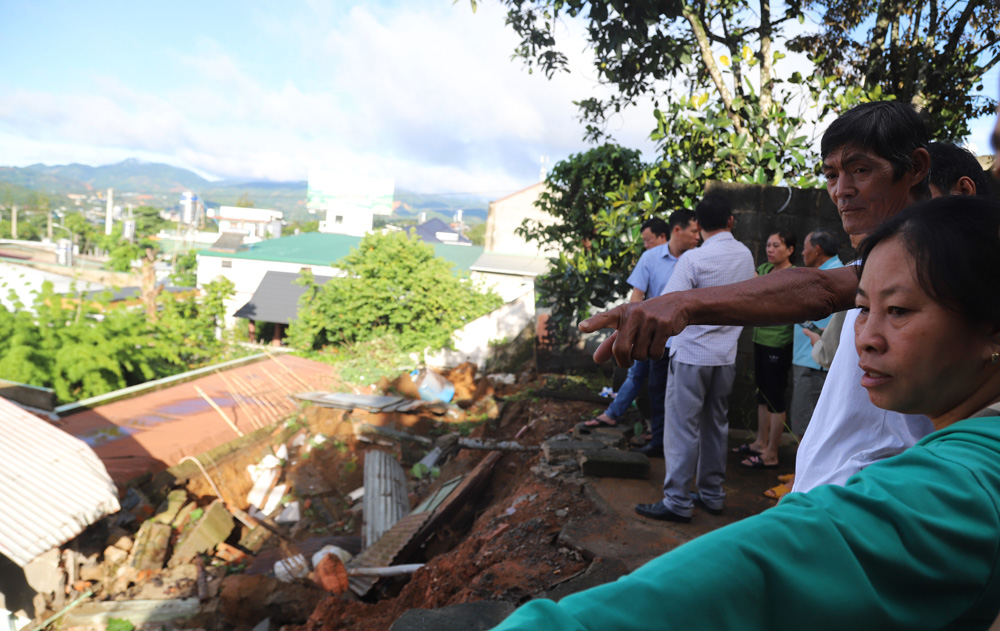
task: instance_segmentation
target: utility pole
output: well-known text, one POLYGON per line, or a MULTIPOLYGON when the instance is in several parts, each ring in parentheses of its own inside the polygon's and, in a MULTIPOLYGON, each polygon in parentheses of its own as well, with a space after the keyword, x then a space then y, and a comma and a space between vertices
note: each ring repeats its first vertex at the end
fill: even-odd
POLYGON ((105 234, 111 236, 113 224, 113 188, 108 188, 107 193, 107 200, 105 224, 105 234))
POLYGON ((17 228, 17 218, 18 208, 16 204, 12 208, 12 214, 11 233, 12 239, 18 239, 17 228))

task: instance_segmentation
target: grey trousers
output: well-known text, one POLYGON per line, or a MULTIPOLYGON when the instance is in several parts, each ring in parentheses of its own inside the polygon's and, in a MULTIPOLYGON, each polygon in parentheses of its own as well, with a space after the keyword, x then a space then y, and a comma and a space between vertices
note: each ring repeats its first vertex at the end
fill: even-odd
POLYGON ((692 481, 696 484, 702 500, 708 508, 721 509, 725 501, 724 482, 728 443, 728 399, 735 379, 735 366, 697 366, 671 360, 666 391, 664 445, 666 472, 664 484, 664 505, 674 513, 683 516, 691 516, 694 502, 690 496, 692 481))
POLYGON ((814 411, 828 372, 823 370, 818 370, 802 366, 792 365, 793 385, 793 395, 790 411, 791 419, 791 427, 794 434, 800 437, 804 434, 814 411))

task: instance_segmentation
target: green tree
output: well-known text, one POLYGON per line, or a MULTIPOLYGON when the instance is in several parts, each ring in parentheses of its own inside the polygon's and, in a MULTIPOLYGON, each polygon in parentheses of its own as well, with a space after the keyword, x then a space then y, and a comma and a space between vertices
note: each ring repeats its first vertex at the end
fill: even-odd
POLYGON ((627 291, 626 279, 640 251, 637 245, 639 225, 647 216, 628 217, 626 222, 607 223, 613 203, 607 194, 640 180, 643 170, 639 152, 611 144, 606 144, 576 155, 556 164, 546 178, 546 189, 537 203, 539 208, 559 221, 546 225, 529 220, 516 230, 522 237, 560 254, 550 259, 551 270, 536 279, 536 299, 540 305, 551 309, 550 326, 562 336, 572 335, 574 323, 581 317, 587 317, 592 307, 605 305, 617 295, 627 291))
POLYGON ((474 225, 468 228, 465 235, 472 243, 474 245, 479 246, 483 246, 485 242, 486 224, 485 222, 474 225))
POLYGON ((469 279, 455 276, 450 262, 435 256, 432 247, 401 232, 386 234, 371 233, 337 265, 347 275, 331 279, 321 286, 316 284, 311 274, 305 272, 300 280, 307 288, 299 303, 298 317, 289 326, 287 339, 290 345, 304 349, 317 349, 330 345, 370 341, 383 336, 393 336, 404 351, 418 351, 428 347, 438 349, 450 344, 452 332, 503 303, 494 292, 479 292, 469 279))
POLYGON ((315 232, 319 231, 319 220, 311 220, 309 221, 294 221, 282 227, 282 236, 293 236, 297 231, 300 233, 315 232))
POLYGON ((195 287, 197 283, 196 273, 197 269, 197 251, 191 250, 186 252, 178 254, 174 263, 174 270, 171 276, 171 281, 175 286, 182 287, 195 287))
POLYGON ((254 208, 255 204, 249 197, 248 192, 243 192, 243 194, 239 197, 235 203, 235 207, 250 208, 254 208))
POLYGON ((968 120, 995 112, 997 102, 981 94, 983 76, 1000 62, 1000 4, 995 0, 967 0, 943 3, 938 0, 920 0, 913 2, 838 0, 806 0, 803 7, 823 13, 820 33, 799 36, 788 44, 791 49, 807 52, 822 51, 813 56, 819 78, 835 78, 834 86, 844 90, 860 87, 869 90, 877 88, 885 95, 910 103, 922 111, 931 129, 932 136, 941 139, 960 139, 968 136, 968 120))

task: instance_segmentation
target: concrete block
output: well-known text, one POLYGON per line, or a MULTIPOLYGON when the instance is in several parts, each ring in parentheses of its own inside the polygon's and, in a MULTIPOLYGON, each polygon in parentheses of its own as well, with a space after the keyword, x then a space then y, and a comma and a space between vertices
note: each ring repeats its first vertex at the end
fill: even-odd
POLYGON ((138 571, 162 569, 166 560, 167 551, 172 532, 172 528, 168 525, 151 520, 147 520, 142 525, 136 535, 135 543, 133 547, 129 564, 133 568, 138 571))
POLYGON ((581 455, 579 462, 584 475, 594 477, 607 477, 641 479, 649 478, 650 464, 649 459, 643 454, 634 452, 618 450, 589 451, 581 455))
POLYGON ((169 492, 166 498, 159 507, 156 515, 152 518, 156 521, 163 524, 172 524, 184 505, 188 498, 187 492, 182 489, 176 489, 169 492))
POLYGON ((545 441, 542 445, 542 451, 546 461, 553 462, 561 459, 570 458, 575 459, 582 451, 595 451, 603 449, 605 447, 601 442, 586 440, 550 440, 545 441))
POLYGON ((55 592, 60 586, 63 579, 63 572, 60 568, 61 551, 57 548, 52 548, 34 559, 23 568, 26 581, 31 588, 42 594, 49 594, 55 592))
POLYGON ((198 553, 210 551, 219 543, 225 540, 233 530, 235 524, 232 516, 221 501, 216 500, 206 510, 203 516, 180 537, 171 560, 171 564, 186 562, 195 557, 198 553))

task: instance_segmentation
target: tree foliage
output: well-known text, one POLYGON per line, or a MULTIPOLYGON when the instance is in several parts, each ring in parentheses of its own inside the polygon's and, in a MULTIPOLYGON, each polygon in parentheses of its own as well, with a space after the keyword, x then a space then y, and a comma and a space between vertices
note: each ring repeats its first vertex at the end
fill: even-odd
POLYGON ((450 262, 435 256, 433 248, 404 233, 370 234, 337 265, 345 272, 345 276, 332 279, 319 286, 310 273, 304 273, 300 280, 308 289, 300 300, 297 319, 289 326, 287 339, 290 345, 302 349, 317 349, 330 345, 369 341, 384 335, 392 335, 403 350, 418 351, 428 347, 439 349, 449 344, 453 332, 467 323, 499 306, 503 301, 493 292, 481 293, 468 279, 455 276, 450 262))
MULTIPOLYGON (((611 144, 605 144, 581 154, 576 154, 556 164, 546 178, 546 189, 536 205, 558 221, 553 224, 526 221, 517 231, 519 235, 559 254, 550 258, 551 270, 536 279, 536 299, 539 305, 551 309, 549 323, 557 332, 569 334, 577 318, 588 315, 592 306, 600 307, 627 289, 626 279, 639 254, 639 224, 650 215, 637 215, 634 221, 618 222, 608 195, 637 181, 644 171, 639 152, 611 144)), ((655 191, 647 190, 637 195, 657 195, 655 191)))
POLYGON ((58 400, 68 402, 98 395, 214 362, 232 351, 214 335, 223 315, 222 300, 233 292, 232 282, 226 281, 209 285, 202 296, 191 295, 179 298, 167 293, 161 302, 163 317, 157 322, 150 321, 141 310, 130 307, 108 307, 108 296, 95 300, 54 294, 51 282, 44 282, 30 307, 15 301, 13 310, 0 305, 0 374, 6 379, 54 389, 58 400))
POLYGON ((1000 62, 1000 3, 996 0, 964 0, 953 2, 926 0, 907 2, 840 0, 806 0, 804 7, 823 12, 822 30, 817 34, 799 36, 790 42, 790 49, 818 53, 813 55, 819 77, 833 78, 838 86, 880 89, 882 93, 913 105, 923 112, 930 126, 932 137, 940 139, 961 139, 968 135, 968 120, 995 112, 997 102, 981 94, 983 75, 1000 62))

